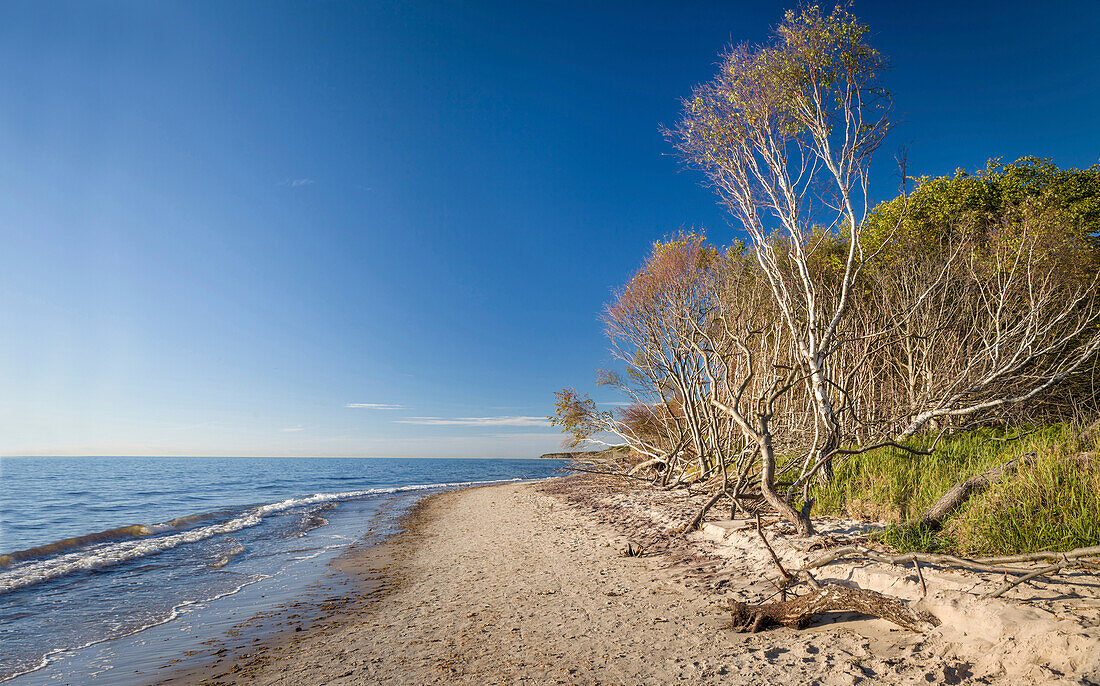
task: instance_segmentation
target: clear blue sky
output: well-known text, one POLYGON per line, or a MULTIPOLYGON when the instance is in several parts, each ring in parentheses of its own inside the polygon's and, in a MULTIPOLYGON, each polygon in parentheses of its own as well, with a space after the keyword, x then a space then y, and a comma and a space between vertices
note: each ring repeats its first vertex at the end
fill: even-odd
MULTIPOLYGON (((552 391, 568 384, 589 391, 594 371, 608 361, 598 313, 610 294, 638 266, 653 240, 686 227, 704 227, 717 243, 735 235, 697 175, 679 171, 657 126, 675 122, 679 99, 712 74, 717 54, 729 41, 760 41, 779 20, 784 4, 769 2, 254 2, 135 2, 17 2, 0 4, 0 455, 67 454, 530 456, 557 448, 560 437, 540 419, 552 410, 552 391)), ((1100 160, 1100 2, 859 2, 855 7, 895 66, 888 78, 899 122, 876 169, 875 198, 886 199, 896 190, 890 154, 907 144, 912 174, 942 174, 981 167, 989 157, 1046 156, 1065 166, 1087 166, 1100 160)))

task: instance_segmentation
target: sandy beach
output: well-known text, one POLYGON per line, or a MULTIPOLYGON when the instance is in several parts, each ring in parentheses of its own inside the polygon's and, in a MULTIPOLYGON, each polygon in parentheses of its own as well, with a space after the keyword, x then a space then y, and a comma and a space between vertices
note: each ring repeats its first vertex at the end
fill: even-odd
MULTIPOLYGON (((883 620, 833 612, 805 630, 776 629, 753 635, 730 631, 726 598, 759 601, 773 594, 775 573, 751 537, 712 526, 688 537, 671 534, 684 507, 682 494, 624 488, 614 483, 571 477, 542 482, 477 488, 428 497, 406 521, 404 531, 381 545, 354 547, 336 561, 331 596, 318 603, 272 613, 266 634, 244 626, 235 639, 212 643, 212 652, 163 683, 341 684, 374 683, 573 683, 634 684, 652 683, 825 684, 888 683, 1094 683, 1100 679, 1100 608, 1096 575, 1069 578, 1057 589, 1023 590, 1024 600, 969 603, 960 585, 985 583, 927 571, 928 597, 920 603, 945 621, 943 626, 925 635, 904 631, 883 620), (645 547, 640 558, 622 554, 629 541, 645 547)), ((825 577, 885 587, 894 595, 920 600, 916 579, 850 563, 831 567, 825 577)), ((775 547, 785 562, 798 565, 799 542, 775 530, 775 547)))

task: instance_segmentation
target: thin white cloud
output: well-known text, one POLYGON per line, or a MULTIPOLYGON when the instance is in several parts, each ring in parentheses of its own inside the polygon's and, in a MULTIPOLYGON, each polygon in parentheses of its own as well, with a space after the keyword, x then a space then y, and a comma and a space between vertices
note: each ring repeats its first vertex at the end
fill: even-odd
POLYGON ((297 188, 312 185, 316 183, 314 179, 306 177, 302 178, 292 179, 287 179, 280 183, 279 185, 285 186, 293 188, 297 188))
POLYGON ((540 439, 544 438, 549 439, 562 439, 562 433, 559 431, 555 432, 525 432, 503 433, 492 433, 484 434, 484 437, 496 439, 540 439))
POLYGON ((403 405, 395 404, 373 403, 347 403, 345 407, 350 408, 369 409, 378 410, 401 410, 406 409, 403 405))
POLYGON ((430 417, 411 417, 393 420, 397 423, 437 426, 476 426, 480 427, 489 426, 551 426, 548 420, 542 417, 528 416, 500 416, 496 417, 466 417, 452 418, 430 417))
POLYGON ((300 426, 289 427, 279 429, 282 432, 296 432, 303 431, 304 427, 299 425, 300 426))

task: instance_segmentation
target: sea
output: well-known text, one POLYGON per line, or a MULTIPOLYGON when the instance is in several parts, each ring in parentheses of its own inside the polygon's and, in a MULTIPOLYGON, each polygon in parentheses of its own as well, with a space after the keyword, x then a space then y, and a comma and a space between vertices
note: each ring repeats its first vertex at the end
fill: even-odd
POLYGON ((479 485, 550 477, 564 473, 564 461, 545 459, 274 458, 176 457, 16 457, 0 459, 0 681, 12 684, 132 684, 156 682, 156 671, 195 651, 215 633, 231 630, 250 616, 291 599, 332 572, 327 564, 354 542, 379 541, 395 531, 401 516, 426 494, 479 485))

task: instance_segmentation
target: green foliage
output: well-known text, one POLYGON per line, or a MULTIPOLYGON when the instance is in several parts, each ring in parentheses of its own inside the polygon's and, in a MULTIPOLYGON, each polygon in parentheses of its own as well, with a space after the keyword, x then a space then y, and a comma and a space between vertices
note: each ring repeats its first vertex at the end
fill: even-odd
POLYGON ((781 149, 788 140, 799 139, 808 144, 815 136, 854 135, 848 142, 860 156, 875 149, 889 127, 882 114, 889 106, 889 94, 877 84, 887 59, 866 42, 870 28, 838 4, 827 16, 815 4, 799 12, 787 11, 768 45, 740 45, 725 52, 716 78, 695 88, 692 97, 684 102, 683 118, 676 130, 664 132, 677 146, 686 162, 707 171, 720 190, 729 170, 737 167, 758 145, 776 145, 781 149), (846 116, 857 102, 865 125, 857 131, 847 130, 846 116))
MULTIPOLYGON (((966 555, 1007 554, 1048 549, 1061 549, 1100 544, 1100 459, 1098 442, 1080 444, 1074 426, 1061 424, 1013 431, 1009 437, 1027 433, 1018 440, 1003 442, 1003 432, 986 428, 943 439, 932 456, 912 455, 891 447, 856 455, 839 463, 828 486, 814 488, 815 512, 898 523, 915 519, 954 485, 1020 455, 1035 453, 1036 459, 987 492, 971 498, 946 523, 942 531, 934 532, 916 527, 891 527, 881 539, 902 553, 913 550, 953 552, 966 555)), ((932 439, 926 436, 913 440, 913 447, 927 447, 932 439)))
POLYGON ((595 402, 586 395, 581 396, 573 388, 566 388, 555 392, 555 414, 547 418, 552 425, 561 427, 563 433, 572 434, 568 445, 573 448, 601 430, 596 420, 599 415, 595 402))
MULTIPOLYGON (((1027 452, 1047 440, 1049 431, 1036 433, 1009 444, 989 439, 999 437, 988 428, 943 438, 932 455, 913 455, 895 448, 885 448, 851 456, 838 462, 834 471, 834 477, 827 486, 815 491, 818 511, 890 522, 900 522, 918 516, 956 483, 987 470, 1016 456, 1027 452)), ((919 436, 908 442, 911 447, 925 449, 931 446, 933 437, 919 436)))
POLYGON ((838 284, 841 280, 845 269, 849 242, 847 237, 819 226, 815 225, 807 242, 810 247, 807 265, 813 274, 817 277, 816 281, 823 285, 838 284))
POLYGON ((1026 222, 1030 231, 1040 231, 1046 239, 1040 242, 1046 253, 1035 257, 1055 260, 1058 266, 1084 277, 1093 275, 1100 264, 1100 164, 1084 169, 1060 169, 1049 160, 1026 156, 1008 166, 997 160, 990 160, 985 169, 972 174, 959 169, 953 177, 920 177, 913 193, 879 204, 871 214, 862 237, 863 249, 869 254, 881 249, 877 266, 882 269, 916 254, 940 254, 950 245, 966 242, 975 250, 988 249, 1000 238, 1010 238, 1026 222))
MULTIPOLYGON (((615 296, 602 317, 624 374, 601 373, 601 383, 622 388, 636 402, 616 412, 602 412, 570 388, 559 393, 553 422, 581 441, 600 431, 615 433, 645 454, 665 454, 681 476, 705 478, 738 460, 748 469, 759 463, 763 491, 771 495, 773 449, 800 461, 787 470, 799 491, 813 461, 839 444, 910 434, 935 421, 944 424, 1063 419, 1097 398, 1100 246, 1100 168, 1060 170, 1048 160, 1027 157, 1007 166, 996 160, 974 175, 920 179, 916 192, 879 205, 865 222, 853 199, 864 200, 869 161, 888 130, 889 95, 878 83, 887 60, 867 42, 870 31, 840 4, 827 16, 816 6, 788 12, 766 45, 741 45, 724 53, 715 78, 695 88, 674 131, 664 130, 685 162, 701 171, 752 240, 722 251, 694 232, 656 243, 643 266, 615 296)), ((819 511, 902 523, 916 517, 955 484, 1028 451, 1040 456, 1002 486, 970 500, 941 533, 909 527, 890 530, 884 539, 900 549, 1000 552, 1058 546, 1069 541, 1100 542, 1100 481, 1096 460, 1068 468, 1066 427, 1050 425, 1018 440, 1006 441, 990 429, 955 435, 927 457, 887 448, 837 461, 835 478, 813 492, 819 511)), ((916 437, 913 445, 927 447, 931 439, 916 437)))
POLYGON ((1035 463, 1024 468, 1012 479, 997 486, 981 496, 952 522, 948 530, 958 542, 957 547, 960 552, 971 555, 992 555, 1048 549, 1063 550, 1100 544, 1100 458, 1095 455, 1068 455, 1058 450, 1040 454, 1035 463))
POLYGON ((900 553, 917 551, 922 552, 954 552, 957 546, 955 541, 941 531, 935 531, 925 526, 904 526, 894 525, 887 529, 880 540, 884 543, 900 553))
POLYGON ((653 243, 651 252, 643 265, 623 289, 617 291, 614 302, 606 309, 605 317, 610 325, 623 324, 632 319, 647 315, 654 316, 668 306, 668 294, 675 291, 684 293, 696 287, 700 276, 715 265, 720 255, 716 249, 707 245, 705 235, 689 231, 676 237, 653 243))

